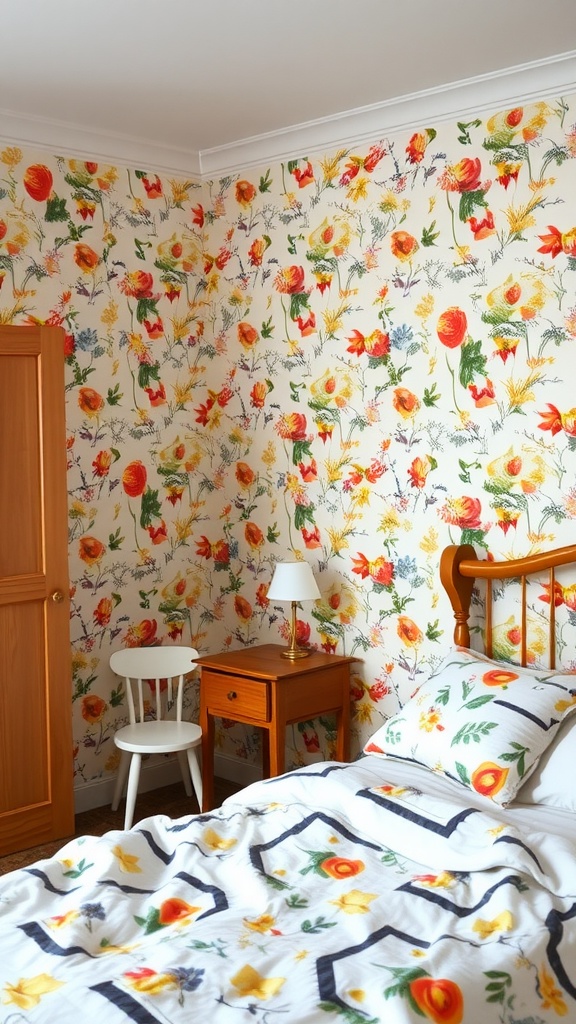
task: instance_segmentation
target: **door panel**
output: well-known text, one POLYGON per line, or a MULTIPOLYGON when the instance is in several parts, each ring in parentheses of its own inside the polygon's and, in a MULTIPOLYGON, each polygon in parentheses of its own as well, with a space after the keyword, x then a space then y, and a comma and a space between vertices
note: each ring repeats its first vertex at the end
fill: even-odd
POLYGON ((74 833, 72 758, 72 730, 67 519, 66 450, 63 332, 60 328, 30 327, 0 327, 0 855, 74 833))

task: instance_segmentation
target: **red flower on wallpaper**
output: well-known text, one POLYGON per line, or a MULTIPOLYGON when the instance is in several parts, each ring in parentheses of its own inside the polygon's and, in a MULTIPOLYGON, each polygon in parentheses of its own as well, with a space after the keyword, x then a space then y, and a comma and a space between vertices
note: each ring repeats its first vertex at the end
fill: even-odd
POLYGON ((139 460, 134 460, 125 467, 122 477, 122 482, 124 490, 129 497, 135 498, 140 496, 143 492, 145 488, 147 480, 147 470, 143 463, 139 460))
POLYGON ((94 621, 100 626, 107 626, 110 622, 113 605, 111 599, 107 598, 102 598, 99 602, 93 614, 94 621))
POLYGON ((459 347, 467 336, 467 318, 465 312, 458 307, 450 307, 443 312, 438 319, 436 329, 438 337, 441 343, 451 349, 459 347))
POLYGON ((548 234, 538 236, 543 244, 537 251, 544 254, 548 254, 555 258, 561 253, 565 254, 572 257, 576 257, 576 228, 573 228, 569 231, 563 234, 558 228, 548 225, 548 234))
POLYGON ((543 430, 549 430, 553 436, 563 430, 570 437, 576 437, 576 407, 571 409, 566 413, 561 413, 554 404, 547 403, 547 412, 540 412, 537 414, 544 418, 537 426, 543 430))
POLYGON ((106 701, 102 698, 93 694, 89 694, 82 697, 81 711, 82 717, 90 724, 96 724, 101 721, 108 707, 106 701))
POLYGON ((375 559, 371 561, 363 554, 359 552, 357 558, 352 558, 353 566, 352 571, 357 574, 363 579, 371 578, 374 583, 383 586, 389 586, 393 580, 394 574, 394 567, 393 563, 386 560, 383 556, 379 556, 375 559))
POLYGON ((439 511, 441 518, 446 522, 464 529, 477 529, 481 527, 481 503, 479 499, 468 496, 449 498, 445 504, 439 511))
POLYGON ((250 182, 246 180, 240 180, 236 183, 235 190, 235 196, 237 201, 241 206, 246 207, 252 203, 257 193, 255 186, 250 182))
POLYGON ((49 199, 52 192, 53 182, 53 177, 51 172, 47 166, 42 164, 36 164, 28 167, 24 173, 23 180, 24 187, 31 198, 38 202, 43 202, 49 199))
POLYGON ((276 430, 281 438, 295 442, 305 440, 307 436, 307 423, 306 416, 301 413, 290 413, 282 416, 276 424, 276 430))
POLYGON ((138 270, 138 271, 127 273, 119 283, 119 288, 122 293, 126 295, 138 299, 153 298, 153 277, 150 272, 138 270))
POLYGON ((98 255, 91 247, 84 243, 77 243, 74 252, 74 260, 79 268, 85 273, 91 273, 99 263, 100 259, 98 255))
POLYGON ((79 539, 79 555, 80 559, 90 566, 98 564, 101 560, 106 551, 105 545, 98 539, 89 535, 87 535, 79 539))
POLYGON ((279 270, 274 280, 274 286, 276 290, 283 294, 299 294, 305 291, 304 284, 305 280, 304 267, 296 265, 292 265, 279 270))
POLYGON ((110 451, 104 450, 98 453, 92 464, 95 476, 102 478, 108 476, 112 460, 112 456, 110 451))
POLYGON ((467 192, 473 192, 481 190, 481 162, 479 158, 471 158, 465 157, 457 163, 446 168, 439 180, 440 187, 447 191, 462 193, 467 192))
POLYGON ((129 647, 137 647, 156 646, 158 642, 157 639, 157 621, 154 619, 143 619, 140 623, 131 625, 128 629, 123 639, 124 644, 129 647))

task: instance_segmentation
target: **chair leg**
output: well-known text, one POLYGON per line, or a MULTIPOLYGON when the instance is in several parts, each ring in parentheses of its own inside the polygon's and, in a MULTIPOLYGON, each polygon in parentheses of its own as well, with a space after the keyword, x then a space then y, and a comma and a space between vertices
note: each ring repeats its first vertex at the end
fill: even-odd
POLYGON ((202 810, 202 778, 198 761, 196 748, 188 748, 186 752, 193 785, 200 811, 202 810))
POLYGON ((132 753, 128 778, 128 783, 126 799, 126 804, 124 828, 129 830, 132 826, 139 779, 141 761, 142 757, 139 753, 132 753))
POLYGON ((126 780, 130 764, 130 754, 126 751, 122 751, 118 769, 114 793, 111 807, 112 811, 116 811, 121 801, 126 780))
POLYGON ((177 754, 186 794, 189 798, 192 796, 191 776, 185 751, 178 751, 177 754))

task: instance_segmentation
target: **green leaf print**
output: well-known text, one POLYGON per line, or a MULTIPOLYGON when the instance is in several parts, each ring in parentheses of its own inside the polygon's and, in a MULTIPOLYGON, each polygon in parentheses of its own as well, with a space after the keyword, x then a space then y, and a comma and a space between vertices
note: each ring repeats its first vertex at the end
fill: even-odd
POLYGON ((455 735, 450 746, 455 746, 462 742, 467 745, 472 741, 479 744, 483 738, 490 735, 490 731, 496 727, 497 723, 484 722, 477 723, 468 723, 461 728, 455 735))

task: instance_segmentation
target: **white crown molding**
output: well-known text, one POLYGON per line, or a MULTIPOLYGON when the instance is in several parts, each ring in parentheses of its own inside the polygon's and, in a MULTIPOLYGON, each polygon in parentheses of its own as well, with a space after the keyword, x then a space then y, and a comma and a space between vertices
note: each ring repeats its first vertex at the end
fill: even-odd
POLYGON ((149 139, 129 136, 120 133, 104 132, 67 122, 19 114, 0 108, 0 141, 4 144, 33 147, 66 157, 128 166, 133 168, 200 180, 200 160, 199 153, 190 149, 170 147, 149 139))
POLYGON ((202 178, 205 179, 273 161, 284 160, 331 149, 347 148, 369 140, 377 140, 398 131, 422 128, 430 124, 476 115, 488 109, 494 112, 518 104, 576 92, 576 50, 545 59, 524 64, 393 99, 263 135, 241 140, 236 143, 202 151, 199 155, 202 178))
POLYGON ((65 156, 123 165, 203 181, 242 171, 255 166, 339 148, 355 147, 368 140, 377 140, 395 132, 425 127, 430 124, 476 115, 487 110, 496 111, 506 107, 576 92, 576 50, 524 64, 378 103, 201 151, 165 146, 152 140, 93 130, 66 122, 20 115, 0 108, 0 143, 34 147, 65 156))

